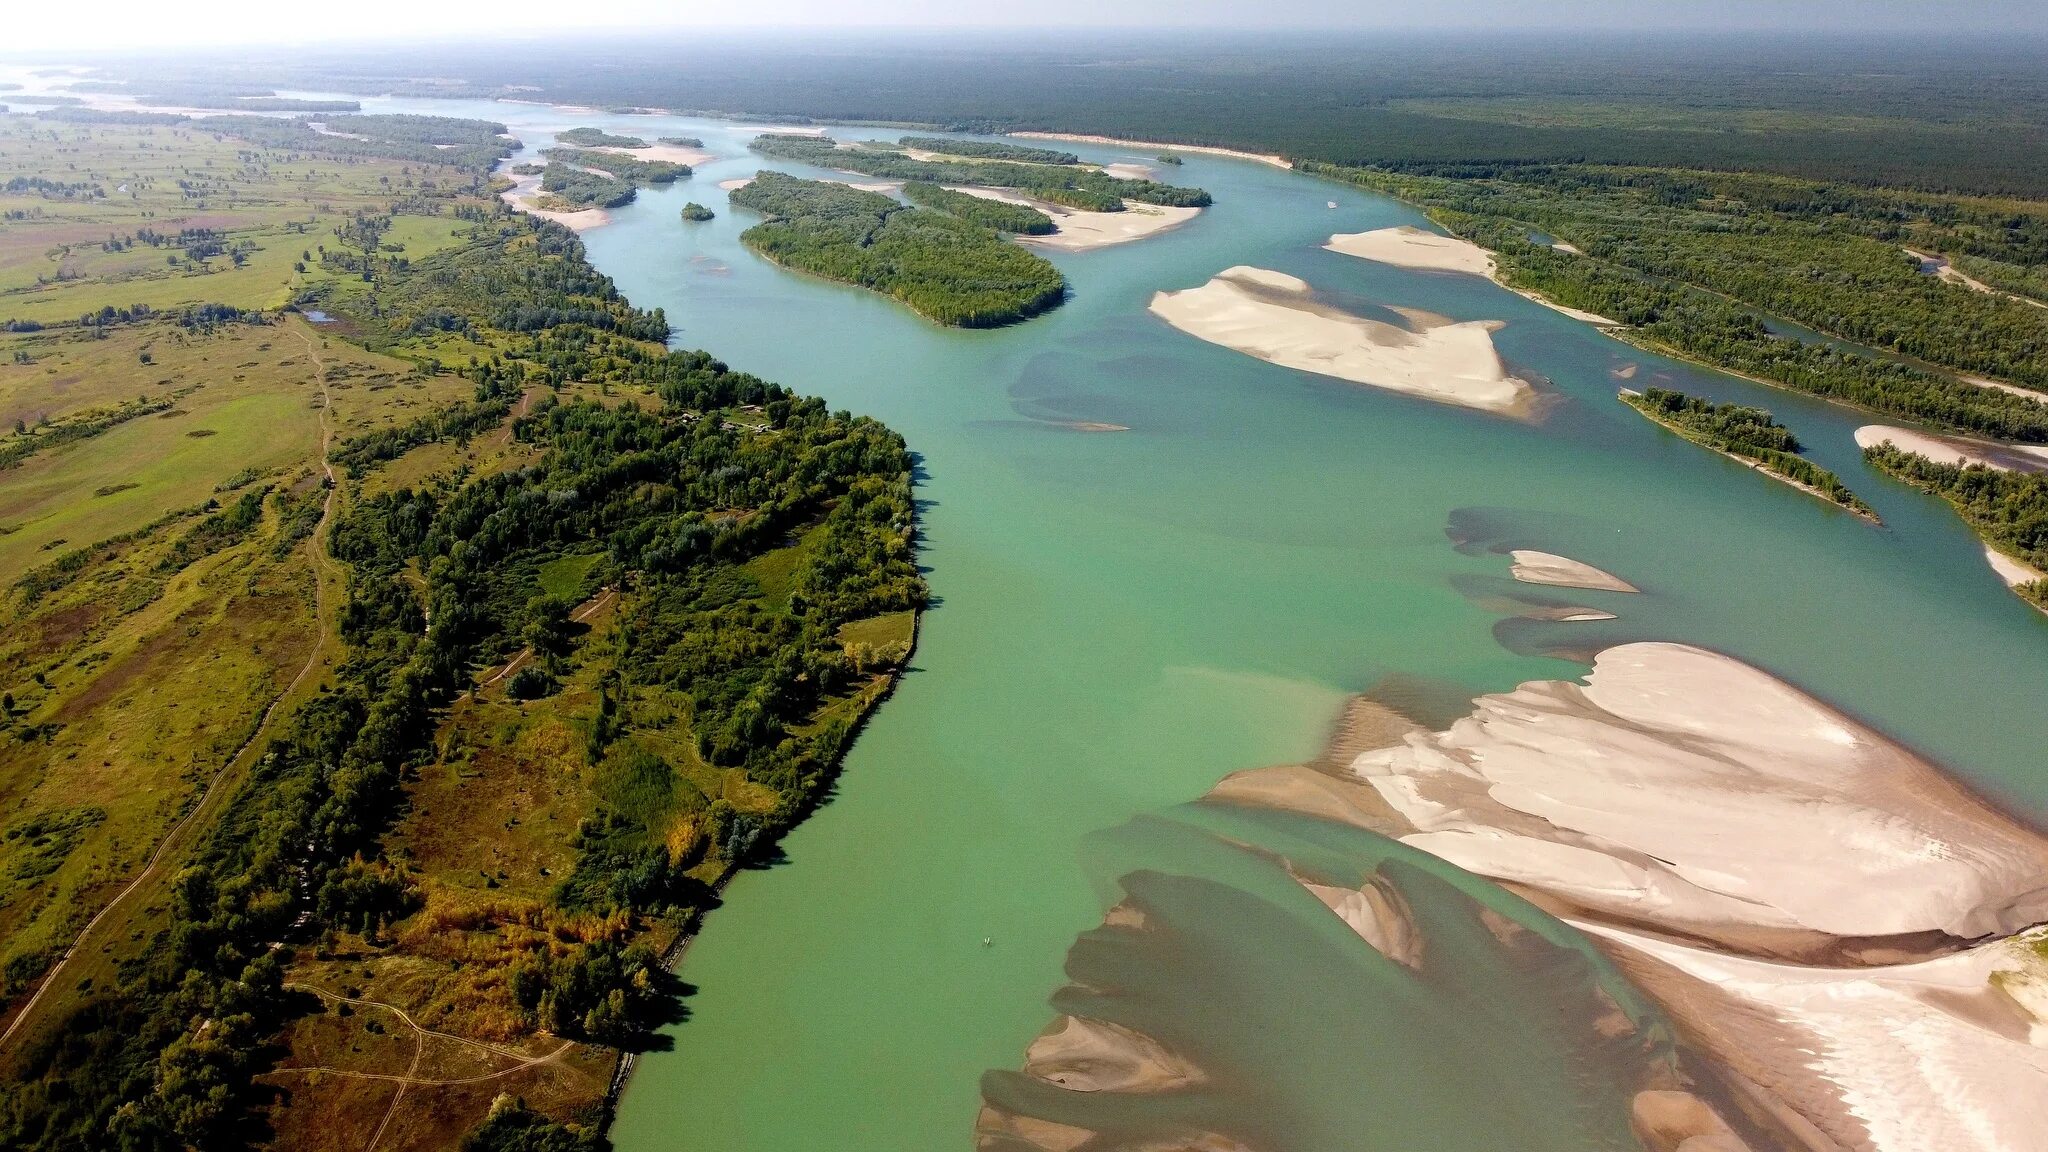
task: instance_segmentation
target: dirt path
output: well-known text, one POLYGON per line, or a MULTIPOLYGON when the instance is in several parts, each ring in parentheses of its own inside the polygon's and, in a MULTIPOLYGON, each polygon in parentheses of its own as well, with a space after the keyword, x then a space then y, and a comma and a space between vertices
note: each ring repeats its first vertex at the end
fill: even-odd
MULTIPOLYGON (((616 599, 617 589, 607 586, 596 596, 574 611, 569 618, 574 622, 582 623, 616 599)), ((524 648, 495 673, 480 683, 478 689, 490 687, 514 672, 532 657, 531 647, 524 648)))
POLYGON ((32 1016, 48 990, 53 987, 102 922, 140 888, 158 875, 163 864, 189 830, 215 816, 231 789, 223 787, 266 734, 278 710, 319 664, 325 649, 325 582, 321 577, 327 561, 320 544, 332 518, 337 492, 330 456, 333 433, 324 361, 313 338, 301 328, 292 333, 306 344, 320 382, 322 436, 320 462, 328 483, 321 517, 307 543, 315 574, 315 641, 303 667, 265 709, 251 733, 207 783, 197 801, 161 840, 140 873, 115 895, 83 927, 0 1036, 1 1051, 32 1016))
POLYGON ((400 1087, 365 1152, 372 1152, 381 1138, 407 1086, 449 1086, 477 1083, 499 1078, 558 1060, 574 1047, 574 1041, 565 1041, 551 1052, 534 1056, 503 1046, 426 1028, 415 1021, 405 1010, 389 1003, 345 996, 305 983, 286 983, 285 988, 309 992, 331 1002, 375 1008, 391 1013, 413 1031, 416 1051, 406 1074, 374 1073, 319 1066, 297 1066, 274 1069, 275 1073, 320 1073, 398 1083, 400 1087), (442 1039, 512 1061, 512 1066, 476 1076, 442 1079, 421 1077, 416 1074, 427 1037, 442 1039))

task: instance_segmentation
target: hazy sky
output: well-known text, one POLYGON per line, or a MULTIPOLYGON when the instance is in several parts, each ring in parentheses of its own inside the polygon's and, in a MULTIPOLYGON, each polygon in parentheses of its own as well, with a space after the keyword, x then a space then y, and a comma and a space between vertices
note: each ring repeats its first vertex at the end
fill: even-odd
POLYGON ((1402 0, 1039 0, 770 0, 764 3, 693 0, 494 0, 139 0, 101 0, 76 4, 7 0, 0 51, 341 40, 494 31, 527 34, 552 30, 607 31, 622 28, 1000 27, 1005 26, 1352 28, 1393 27, 1607 29, 1706 28, 1834 28, 1852 31, 2048 32, 2048 0, 1477 0, 1431 3, 1402 0))

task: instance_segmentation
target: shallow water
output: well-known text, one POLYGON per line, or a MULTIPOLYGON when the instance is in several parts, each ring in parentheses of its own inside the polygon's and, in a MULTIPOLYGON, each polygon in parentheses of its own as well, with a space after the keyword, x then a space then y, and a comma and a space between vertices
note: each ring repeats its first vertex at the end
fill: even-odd
MULTIPOLYGON (((1546 1003, 1512 991, 1515 969, 1476 958, 1459 976, 1493 1015, 1464 1018, 1459 995, 1417 1001, 1310 899, 1280 900, 1215 851, 1181 850, 1131 819, 1176 809, 1233 770, 1311 756, 1343 696, 1392 677, 1438 703, 1584 669, 1549 653, 1654 637, 1720 648, 1782 675, 1931 753, 1984 790, 2035 816, 2047 813, 2048 622, 2007 593, 1948 509, 1866 470, 1851 439, 1859 414, 1651 357, 1481 280, 1392 269, 1319 249, 1328 234, 1422 221, 1398 203, 1260 165, 1192 154, 1162 178, 1210 188, 1218 203, 1185 228, 1130 245, 1054 257, 1073 283, 1073 299, 1052 314, 1001 332, 944 331, 880 296, 775 270, 739 246, 751 214, 727 207, 716 183, 764 166, 743 152, 751 133, 711 121, 575 114, 519 105, 367 100, 368 109, 490 116, 539 147, 547 131, 588 123, 639 135, 696 134, 727 159, 639 200, 584 237, 594 260, 641 307, 664 307, 683 345, 892 424, 920 455, 927 562, 936 598, 911 672, 851 753, 836 799, 786 841, 787 863, 739 877, 682 964, 690 1016, 636 1072, 612 1133, 619 1149, 904 1151, 966 1146, 988 1069, 1010 1069, 1049 1020, 1069 946, 1095 927, 1130 875, 1166 875, 1184 919, 1224 918, 1198 972, 1157 955, 1147 969, 1156 988, 1184 974, 1227 1001, 1218 1047, 1257 1060, 1236 1111, 1284 1118, 1263 1149, 1498 1148, 1499 1128, 1431 1121, 1475 1108, 1474 1085, 1541 1084, 1510 1109, 1520 1147, 1591 1147, 1626 1136, 1620 1095, 1591 1062, 1574 1081, 1546 1043, 1459 1043, 1472 1019, 1513 1038, 1541 1035, 1546 1003), (1286 271, 1358 311, 1388 304, 1505 323, 1501 352, 1563 398, 1537 427, 1280 369, 1174 332, 1144 311, 1153 291, 1193 287, 1236 263, 1286 271), (1668 434, 1613 399, 1616 387, 1652 383, 1769 407, 1885 518, 1880 529, 1668 434), (1573 556, 1630 579, 1644 595, 1564 594, 1512 585, 1493 546, 1530 546, 1573 556), (1506 621, 1477 601, 1515 592, 1620 613, 1604 624, 1506 621), (1393 1091, 1344 1092, 1351 1039, 1366 1070, 1412 1051, 1420 1068, 1393 1091), (1333 996, 1260 992, 1296 971, 1356 984, 1333 996), (1256 947, 1223 947, 1232 908, 1265 915, 1256 947), (720 215, 686 228, 677 211, 694 198, 720 215), (1080 432, 1062 420, 1127 425, 1126 432, 1080 432)), ((1147 159, 1149 151, 1072 146, 1091 159, 1147 159)))

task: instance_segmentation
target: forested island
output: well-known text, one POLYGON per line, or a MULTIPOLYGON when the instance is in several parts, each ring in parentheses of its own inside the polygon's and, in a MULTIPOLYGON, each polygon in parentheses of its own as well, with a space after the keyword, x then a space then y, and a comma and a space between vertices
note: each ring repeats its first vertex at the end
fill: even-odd
MULTIPOLYGON (((31 900, 0 905, 9 1027, 0 1144, 25 1150, 356 1147, 396 1116, 415 1141, 482 1152, 596 1148, 613 1068, 675 1010, 664 962, 735 868, 761 857, 824 796, 850 739, 907 659, 926 588, 915 566, 909 453, 895 432, 691 352, 669 352, 667 319, 627 303, 564 227, 512 212, 490 195, 488 170, 505 151, 501 125, 423 117, 355 117, 347 138, 268 120, 241 138, 232 117, 201 132, 114 117, 60 141, 43 125, 0 122, 0 145, 24 172, 131 185, 138 196, 53 198, 111 237, 47 305, 72 312, 9 324, 11 362, 93 375, 78 409, 8 440, 31 471, 60 446, 69 468, 134 470, 136 480, 47 496, 90 508, 110 492, 145 498, 110 537, 0 539, 8 579, 0 648, 23 674, 0 713, 8 777, 58 806, 11 812, 0 860, 31 900), (87 307, 143 285, 126 248, 167 244, 213 273, 171 283, 238 298, 285 292, 288 306, 87 307), (117 715, 158 733, 117 755, 132 801, 102 802, 68 784, 66 751, 117 715), (210 446, 167 481, 145 457, 100 462, 113 429, 169 414, 210 446), (174 173, 218 169, 207 228, 163 235, 190 193, 150 166, 174 173), (363 1105, 374 1077, 410 1077, 404 1092, 363 1105), (457 1042, 463 1072, 422 1051, 457 1042)), ((42 250, 69 220, 18 218, 0 232, 6 250, 42 250)))
MULTIPOLYGON (((1212 202, 1205 190, 1109 176, 1101 172, 1062 163, 1022 163, 1012 160, 919 160, 902 151, 879 147, 842 147, 830 138, 766 133, 749 144, 755 152, 817 166, 895 180, 1015 189, 1038 200, 1087 211, 1122 211, 1126 200, 1172 207, 1205 207, 1212 202)), ((1008 152, 1041 150, 1004 148, 1008 152)))
POLYGON ((586 126, 570 129, 557 134, 556 139, 559 143, 581 148, 609 148, 642 149, 649 147, 648 142, 642 138, 612 134, 595 127, 586 126))
POLYGON ((902 149, 915 149, 953 158, 958 158, 1058 165, 1078 165, 1082 161, 1073 153, 1011 143, 984 142, 947 137, 906 136, 899 139, 898 146, 902 149))
MULTIPOLYGON (((1935 461, 1887 442, 1864 448, 1864 460, 1900 481, 1945 499, 1989 545, 2040 572, 2048 572, 2048 474, 2011 472, 1978 464, 1960 465, 1935 461)), ((2048 579, 2015 584, 2014 591, 2037 606, 2048 611, 2048 579)))
POLYGON ((1753 463, 1758 469, 1875 521, 1876 513, 1844 485, 1836 475, 1797 454, 1803 449, 1797 438, 1765 409, 1733 404, 1717 404, 1673 390, 1651 387, 1641 391, 1623 390, 1618 395, 1623 402, 1682 437, 1729 456, 1753 463))
POLYGON ((680 211, 680 217, 683 221, 692 223, 708 221, 715 218, 715 214, 712 210, 697 202, 692 201, 685 204, 680 211))
POLYGON ((1066 294, 1065 278, 1045 259, 1005 241, 997 230, 932 209, 907 206, 885 195, 830 182, 806 180, 766 170, 731 195, 731 203, 769 217, 742 234, 743 243, 778 264, 893 296, 927 318, 948 326, 983 328, 1015 323, 1060 305, 1066 294))
POLYGON ((646 161, 609 151, 556 147, 542 150, 548 162, 543 171, 541 189, 568 208, 617 207, 633 201, 639 188, 667 184, 691 175, 690 166, 666 161, 646 161))

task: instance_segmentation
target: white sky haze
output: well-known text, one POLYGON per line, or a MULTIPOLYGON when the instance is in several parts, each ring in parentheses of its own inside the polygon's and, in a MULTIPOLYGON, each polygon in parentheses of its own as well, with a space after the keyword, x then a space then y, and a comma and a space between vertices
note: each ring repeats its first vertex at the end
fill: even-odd
POLYGON ((53 4, 43 0, 5 0, 0 18, 0 53, 348 41, 375 39, 634 30, 883 28, 892 27, 1354 28, 1747 29, 1769 28, 2048 33, 2048 0, 1469 0, 1463 3, 1418 4, 1408 0, 1166 0, 1039 0, 1024 6, 1012 0, 771 0, 767 3, 709 3, 704 0, 608 0, 566 4, 559 0, 353 0, 336 3, 269 0, 98 0, 90 4, 53 4))

